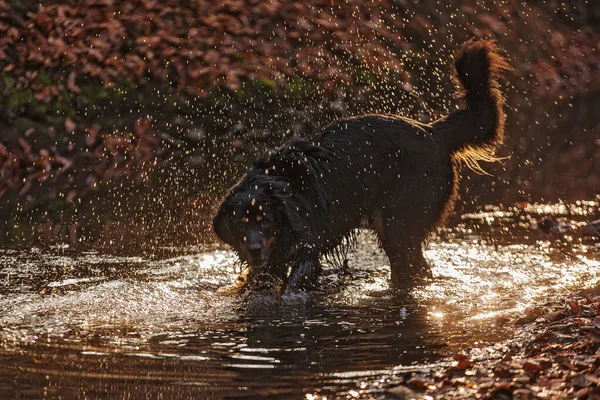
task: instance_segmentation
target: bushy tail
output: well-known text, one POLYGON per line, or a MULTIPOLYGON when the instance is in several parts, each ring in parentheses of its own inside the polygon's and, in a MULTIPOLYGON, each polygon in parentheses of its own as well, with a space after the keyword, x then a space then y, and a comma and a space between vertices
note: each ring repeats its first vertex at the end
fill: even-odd
POLYGON ((495 147, 503 141, 505 114, 503 110, 504 99, 499 87, 498 79, 504 71, 510 69, 505 59, 501 56, 493 42, 483 40, 475 41, 471 40, 463 44, 455 54, 454 75, 455 82, 463 89, 459 91, 459 96, 466 107, 456 111, 432 124, 433 128, 443 144, 449 152, 466 161, 470 168, 481 171, 477 160, 492 161, 496 160, 493 155, 495 147))

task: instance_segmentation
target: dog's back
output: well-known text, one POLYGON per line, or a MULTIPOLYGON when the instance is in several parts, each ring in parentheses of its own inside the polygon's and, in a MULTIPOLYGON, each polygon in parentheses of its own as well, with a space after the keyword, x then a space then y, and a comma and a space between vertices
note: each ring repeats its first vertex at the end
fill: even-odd
MULTIPOLYGON (((498 78, 509 66, 491 41, 469 41, 461 46, 455 54, 453 77, 459 88, 459 97, 463 104, 462 108, 431 124, 423 124, 401 117, 371 115, 352 118, 332 124, 325 132, 317 137, 320 146, 331 149, 345 166, 344 185, 366 193, 361 196, 341 196, 359 212, 370 211, 378 204, 384 203, 387 197, 397 208, 401 205, 407 210, 413 208, 412 201, 422 205, 422 223, 413 223, 428 231, 443 220, 452 207, 457 192, 457 175, 452 160, 463 160, 472 170, 481 171, 478 161, 496 161, 494 150, 503 140, 505 115, 503 108, 504 100, 499 88, 498 78)), ((391 203, 381 207, 390 208, 391 203)), ((419 237, 423 232, 415 232, 419 237)))

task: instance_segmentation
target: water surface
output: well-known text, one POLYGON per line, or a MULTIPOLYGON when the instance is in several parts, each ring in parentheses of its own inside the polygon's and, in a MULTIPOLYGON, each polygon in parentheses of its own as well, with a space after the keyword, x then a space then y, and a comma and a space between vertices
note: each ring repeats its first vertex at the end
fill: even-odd
POLYGON ((523 213, 493 210, 467 215, 457 228, 431 241, 425 254, 433 266, 434 280, 422 286, 405 291, 389 288, 389 262, 372 237, 362 232, 356 250, 349 258, 351 275, 342 276, 333 268, 326 269, 319 292, 282 297, 223 293, 223 287, 230 287, 238 274, 232 253, 220 247, 157 249, 156 253, 122 256, 105 251, 57 246, 49 248, 5 249, 0 252, 0 396, 5 398, 78 397, 246 398, 259 397, 301 398, 310 395, 362 397, 371 394, 385 397, 385 384, 380 377, 447 361, 445 357, 472 347, 482 347, 510 336, 514 329, 513 317, 528 306, 573 292, 600 279, 598 248, 562 233, 559 239, 574 242, 567 247, 556 243, 557 237, 530 229, 534 219, 544 215, 564 216, 574 228, 581 223, 557 209, 540 207, 523 213))

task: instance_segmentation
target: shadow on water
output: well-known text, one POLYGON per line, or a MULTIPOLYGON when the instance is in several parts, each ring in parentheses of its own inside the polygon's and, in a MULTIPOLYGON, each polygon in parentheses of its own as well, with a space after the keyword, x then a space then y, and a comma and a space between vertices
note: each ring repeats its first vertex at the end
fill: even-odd
POLYGON ((444 240, 432 240, 426 254, 433 265, 434 281, 406 292, 388 288, 389 263, 370 235, 362 233, 355 252, 350 256, 351 276, 341 277, 330 269, 322 279, 321 291, 278 298, 266 295, 221 294, 221 288, 229 286, 237 275, 233 255, 224 249, 165 249, 161 252, 131 257, 61 246, 45 249, 1 250, 0 258, 0 397, 17 398, 108 396, 121 398, 146 396, 167 398, 278 397, 301 396, 305 394, 343 395, 362 384, 373 394, 385 389, 378 377, 445 362, 445 357, 470 347, 480 347, 508 337, 513 330, 512 318, 524 308, 559 295, 567 294, 600 279, 597 249, 577 240, 571 248, 574 258, 558 251, 550 239, 520 232, 505 240, 507 229, 515 234, 523 220, 516 212, 490 211, 465 216, 459 230, 446 232, 444 240))

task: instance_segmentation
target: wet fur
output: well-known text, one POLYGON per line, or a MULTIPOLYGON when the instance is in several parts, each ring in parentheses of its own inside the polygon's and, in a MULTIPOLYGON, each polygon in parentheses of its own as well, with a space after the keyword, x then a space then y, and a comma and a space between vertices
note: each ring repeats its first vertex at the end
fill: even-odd
POLYGON ((336 255, 364 220, 375 232, 390 261, 392 281, 397 284, 405 284, 429 275, 430 269, 423 256, 422 247, 427 237, 448 215, 456 199, 458 184, 457 162, 461 160, 474 169, 479 168, 478 160, 494 161, 493 150, 502 141, 504 124, 503 99, 496 80, 507 65, 492 43, 487 41, 472 41, 464 44, 455 55, 455 77, 462 89, 459 95, 465 107, 429 125, 397 116, 369 115, 347 118, 329 126, 321 133, 308 139, 292 139, 279 148, 268 152, 260 158, 224 200, 214 221, 214 230, 220 238, 234 247, 238 254, 243 254, 249 233, 255 235, 256 226, 251 227, 239 223, 240 215, 264 215, 273 221, 272 232, 259 233, 272 239, 272 248, 263 250, 270 255, 265 265, 252 269, 279 277, 285 281, 290 270, 288 286, 292 290, 309 288, 320 271, 319 257, 323 255, 336 255))

